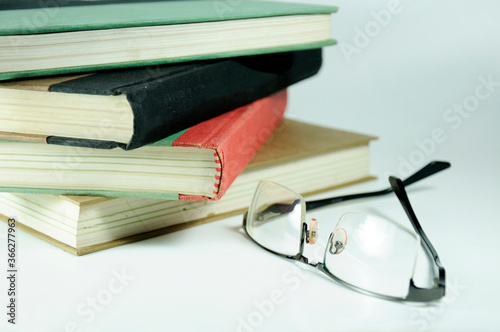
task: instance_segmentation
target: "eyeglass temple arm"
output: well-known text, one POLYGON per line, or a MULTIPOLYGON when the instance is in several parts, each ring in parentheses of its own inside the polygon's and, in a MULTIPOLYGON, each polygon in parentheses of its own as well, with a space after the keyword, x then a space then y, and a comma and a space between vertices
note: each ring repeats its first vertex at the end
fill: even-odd
POLYGON ((437 252, 423 230, 412 207, 405 189, 403 182, 398 178, 392 176, 388 178, 393 190, 397 196, 411 223, 414 229, 419 235, 423 241, 424 247, 432 258, 438 270, 437 287, 430 289, 422 289, 418 288, 412 283, 409 297, 412 296, 416 297, 421 300, 424 298, 427 300, 438 299, 445 295, 445 270, 441 263, 437 252))
MULTIPOLYGON (((384 195, 392 192, 394 190, 391 188, 388 188, 378 191, 356 194, 347 195, 319 200, 306 202, 306 210, 311 210, 322 207, 328 205, 342 202, 354 199, 371 197, 376 196, 384 195)), ((421 169, 403 181, 403 185, 407 186, 420 180, 430 176, 441 171, 450 167, 451 165, 450 163, 441 161, 432 161, 421 169)))

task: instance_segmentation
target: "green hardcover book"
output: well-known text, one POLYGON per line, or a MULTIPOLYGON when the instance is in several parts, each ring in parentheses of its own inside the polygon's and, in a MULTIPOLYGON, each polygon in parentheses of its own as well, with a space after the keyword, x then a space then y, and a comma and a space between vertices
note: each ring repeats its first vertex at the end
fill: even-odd
POLYGON ((245 0, 241 1, 190 1, 116 2, 93 5, 25 8, 20 4, 16 9, 0 10, 0 80, 37 76, 79 72, 205 59, 250 55, 317 48, 336 43, 331 37, 330 18, 336 7, 245 0))

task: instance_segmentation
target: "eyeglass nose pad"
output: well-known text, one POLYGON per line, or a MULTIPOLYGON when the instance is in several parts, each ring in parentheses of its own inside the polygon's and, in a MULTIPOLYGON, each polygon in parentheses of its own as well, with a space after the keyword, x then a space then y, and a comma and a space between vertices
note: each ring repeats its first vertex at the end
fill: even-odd
POLYGON ((347 242, 347 235, 346 231, 342 228, 340 228, 335 231, 334 235, 330 238, 329 248, 329 252, 333 255, 339 254, 345 249, 347 242))
POLYGON ((313 218, 312 218, 310 222, 309 229, 307 233, 307 238, 306 240, 308 244, 315 244, 318 238, 319 229, 319 225, 317 220, 313 218))

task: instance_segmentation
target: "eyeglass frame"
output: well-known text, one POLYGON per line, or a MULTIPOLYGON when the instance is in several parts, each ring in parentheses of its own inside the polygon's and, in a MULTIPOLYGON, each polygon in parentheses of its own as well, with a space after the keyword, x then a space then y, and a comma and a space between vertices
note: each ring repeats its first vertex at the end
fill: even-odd
MULTIPOLYGON (((408 217, 414 230, 420 238, 426 252, 433 260, 435 270, 435 286, 432 288, 421 288, 415 285, 412 275, 410 279, 408 294, 404 297, 399 297, 381 294, 367 290, 351 284, 333 275, 325 266, 323 262, 309 262, 309 259, 303 255, 308 229, 307 225, 302 219, 301 237, 299 251, 297 254, 292 256, 276 252, 262 245, 258 242, 248 233, 247 226, 247 221, 248 211, 244 214, 242 227, 249 238, 255 243, 266 250, 284 258, 290 259, 304 263, 317 269, 336 281, 345 286, 361 293, 383 299, 396 301, 417 302, 428 302, 437 300, 444 297, 446 289, 446 274, 436 250, 426 235, 418 220, 408 197, 405 187, 450 167, 451 163, 440 161, 433 161, 403 181, 395 176, 389 176, 390 187, 383 190, 364 193, 347 195, 312 201, 305 202, 305 210, 308 211, 325 206, 350 200, 384 195, 394 192, 408 217)), ((332 232, 327 243, 330 243, 332 236, 335 234, 332 232)), ((328 249, 329 248, 325 248, 325 256, 328 249)), ((299 195, 304 202, 305 200, 299 195)))

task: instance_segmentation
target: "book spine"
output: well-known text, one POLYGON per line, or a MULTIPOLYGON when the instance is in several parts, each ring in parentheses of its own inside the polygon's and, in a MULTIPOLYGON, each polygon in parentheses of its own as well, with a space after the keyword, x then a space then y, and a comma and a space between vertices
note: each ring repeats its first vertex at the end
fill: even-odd
POLYGON ((257 101, 251 104, 220 116, 188 129, 183 135, 173 142, 173 146, 206 148, 216 150, 215 158, 220 164, 220 168, 216 169, 213 197, 209 197, 190 195, 179 195, 179 200, 219 200, 224 194, 232 183, 250 162, 260 148, 270 137, 283 118, 287 101, 287 93, 285 89, 270 96, 257 101))
POLYGON ((303 51, 290 52, 249 57, 242 57, 198 67, 190 71, 183 72, 165 79, 147 83, 125 92, 134 114, 134 134, 126 147, 127 151, 159 140, 217 116, 265 97, 284 89, 297 82, 314 75, 319 71, 322 62, 321 49, 303 51))

